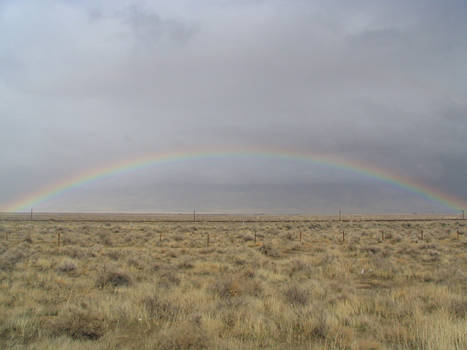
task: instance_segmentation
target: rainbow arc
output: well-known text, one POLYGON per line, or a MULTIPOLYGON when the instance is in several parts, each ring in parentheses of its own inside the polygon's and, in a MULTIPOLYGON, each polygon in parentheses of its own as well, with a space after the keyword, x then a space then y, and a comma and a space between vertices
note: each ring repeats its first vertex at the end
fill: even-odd
POLYGON ((346 159, 334 155, 267 149, 249 149, 211 150, 191 150, 157 154, 155 153, 110 164, 99 168, 95 168, 40 189, 19 199, 7 206, 6 212, 18 212, 35 206, 51 198, 73 189, 109 176, 132 170, 138 170, 152 165, 200 159, 231 158, 238 158, 255 157, 292 160, 315 163, 361 174, 410 191, 430 200, 438 202, 455 211, 467 208, 467 201, 422 183, 387 170, 378 168, 360 161, 346 159))

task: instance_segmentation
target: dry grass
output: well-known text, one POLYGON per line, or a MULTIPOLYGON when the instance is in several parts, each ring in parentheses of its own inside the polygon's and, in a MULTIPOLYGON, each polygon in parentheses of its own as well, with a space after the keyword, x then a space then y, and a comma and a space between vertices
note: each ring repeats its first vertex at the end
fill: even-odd
POLYGON ((467 236, 462 234, 458 240, 456 231, 466 229, 463 221, 440 221, 421 222, 351 222, 345 224, 346 236, 343 243, 339 224, 333 221, 310 223, 191 223, 141 223, 135 222, 79 223, 29 222, 25 221, 3 222, 0 249, 0 348, 5 349, 357 349, 467 349, 467 236), (61 234, 61 247, 57 246, 57 232, 61 234))

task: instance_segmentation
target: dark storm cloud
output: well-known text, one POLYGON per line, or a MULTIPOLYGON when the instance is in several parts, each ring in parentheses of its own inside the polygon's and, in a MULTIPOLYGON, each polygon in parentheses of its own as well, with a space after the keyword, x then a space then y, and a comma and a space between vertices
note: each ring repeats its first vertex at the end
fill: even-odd
MULTIPOLYGON (((467 189, 464 183, 467 170, 467 29, 465 1, 280 1, 245 1, 136 1, 32 2, 0 1, 0 108, 1 206, 22 193, 99 165, 144 154, 202 146, 260 146, 337 154, 385 168, 467 199, 467 189)), ((249 163, 231 167, 221 166, 215 171, 217 183, 249 184, 248 172, 255 172, 257 182, 296 184, 306 183, 305 177, 281 170, 282 162, 264 169, 249 163)), ((187 164, 169 173, 161 171, 149 177, 163 183, 173 179, 195 178, 198 183, 214 181, 200 168, 193 176, 187 164)), ((314 183, 327 179, 326 169, 300 169, 314 183)), ((124 194, 116 183, 114 196, 124 194)), ((122 178, 120 188, 132 179, 122 178)), ((347 186, 357 186, 355 178, 347 186)))

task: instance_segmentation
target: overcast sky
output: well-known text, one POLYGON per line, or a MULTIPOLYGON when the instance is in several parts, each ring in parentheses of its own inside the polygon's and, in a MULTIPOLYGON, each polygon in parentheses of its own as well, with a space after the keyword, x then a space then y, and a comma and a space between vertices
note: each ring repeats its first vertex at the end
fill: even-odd
MULTIPOLYGON (((267 0, 79 1, 36 1, 0 0, 0 209, 16 199, 81 172, 106 164, 147 154, 197 148, 269 148, 338 155, 388 169, 467 201, 467 4, 466 0, 356 1, 267 0)), ((333 212, 337 207, 358 211, 445 211, 449 208, 405 190, 349 171, 318 165, 268 159, 224 159, 191 161, 130 172, 77 188, 38 205, 37 210, 185 211, 194 206, 213 211, 234 211, 333 212)))

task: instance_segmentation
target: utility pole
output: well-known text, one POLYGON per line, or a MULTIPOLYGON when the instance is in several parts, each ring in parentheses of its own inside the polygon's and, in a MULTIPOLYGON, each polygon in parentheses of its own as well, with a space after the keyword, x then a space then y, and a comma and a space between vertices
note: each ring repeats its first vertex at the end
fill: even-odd
POLYGON ((30 219, 32 222, 33 218, 33 208, 31 208, 30 213, 30 219))
POLYGON ((339 209, 339 221, 343 220, 342 219, 342 214, 341 216, 342 212, 341 214, 341 209, 339 209))
POLYGON ((195 223, 196 219, 196 212, 194 208, 193 213, 193 220, 195 223))
POLYGON ((462 210, 462 220, 466 220, 465 219, 464 213, 465 214, 464 210, 462 210))

